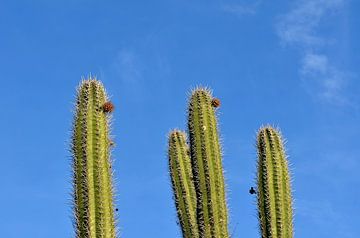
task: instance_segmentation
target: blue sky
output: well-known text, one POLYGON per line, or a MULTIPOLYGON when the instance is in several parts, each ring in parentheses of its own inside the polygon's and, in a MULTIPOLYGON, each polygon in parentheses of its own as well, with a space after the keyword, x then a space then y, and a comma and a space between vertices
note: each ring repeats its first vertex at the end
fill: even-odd
POLYGON ((119 226, 121 237, 131 238, 146 237, 180 237, 168 174, 166 151, 166 137, 171 128, 186 128, 187 94, 197 85, 209 86, 222 102, 219 115, 224 154, 232 237, 259 237, 255 200, 247 191, 254 184, 256 156, 255 139, 256 131, 261 125, 269 123, 280 127, 287 140, 288 155, 292 165, 295 213, 295 237, 329 237, 354 238, 360 235, 359 219, 360 151, 360 80, 360 30, 360 2, 353 0, 307 0, 281 1, 209 0, 205 1, 169 0, 158 1, 32 0, 0 0, 0 67, 1 79, 0 122, 1 167, 0 226, 3 237, 63 238, 73 236, 70 205, 71 183, 69 144, 75 89, 82 76, 95 75, 104 83, 116 107, 113 125, 116 147, 113 153, 119 214, 119 226))

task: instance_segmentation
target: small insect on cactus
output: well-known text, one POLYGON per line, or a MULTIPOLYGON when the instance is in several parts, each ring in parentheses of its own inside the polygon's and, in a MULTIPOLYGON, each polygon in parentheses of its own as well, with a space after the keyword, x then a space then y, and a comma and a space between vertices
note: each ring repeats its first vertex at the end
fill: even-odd
POLYGON ((258 161, 257 182, 258 190, 257 194, 258 208, 258 212, 260 227, 262 238, 293 238, 293 215, 292 200, 290 182, 290 176, 288 168, 288 164, 281 135, 279 131, 269 126, 267 126, 260 129, 257 136, 258 161))
POLYGON ((113 105, 109 101, 102 83, 94 79, 88 79, 82 81, 78 88, 76 103, 76 108, 73 129, 72 142, 73 172, 73 197, 75 232, 77 238, 115 238, 117 234, 115 226, 114 201, 110 152, 111 141, 109 133, 109 114, 114 109, 113 105))
POLYGON ((228 238, 228 218, 225 194, 225 185, 222 164, 222 158, 218 132, 217 119, 215 113, 216 108, 220 106, 220 101, 213 98, 208 89, 198 88, 192 92, 190 99, 188 113, 189 149, 186 143, 185 133, 175 130, 169 134, 169 157, 170 173, 173 187, 176 206, 184 238, 191 238, 195 237, 206 238, 228 238), (190 156, 186 153, 190 148, 190 156))

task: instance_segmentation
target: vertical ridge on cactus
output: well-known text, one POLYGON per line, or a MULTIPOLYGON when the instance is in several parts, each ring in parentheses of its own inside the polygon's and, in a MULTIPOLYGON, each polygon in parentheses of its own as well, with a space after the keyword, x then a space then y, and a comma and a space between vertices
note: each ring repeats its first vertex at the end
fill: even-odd
POLYGON ((195 188, 193 183, 193 179, 188 145, 186 143, 186 136, 184 132, 176 130, 173 130, 169 135, 169 144, 168 149, 169 165, 172 185, 174 193, 174 197, 178 216, 184 238, 195 238, 199 237, 196 216, 196 201, 195 188))
POLYGON ((291 191, 290 176, 288 168, 288 164, 280 132, 270 126, 266 126, 259 130, 257 138, 258 160, 258 169, 257 173, 258 189, 258 194, 257 198, 258 202, 258 211, 261 234, 263 238, 293 238, 293 215, 291 191))
POLYGON ((223 175, 221 150, 219 140, 216 115, 215 110, 212 106, 212 96, 209 90, 201 88, 194 90, 190 98, 188 113, 188 126, 190 141, 190 146, 192 166, 197 199, 197 217, 199 228, 199 237, 214 237, 219 238, 228 237, 228 219, 225 195, 225 184, 223 175))
POLYGON ((76 109, 73 129, 72 144, 73 168, 73 189, 74 211, 76 235, 77 238, 95 238, 99 237, 110 238, 116 238, 112 178, 110 152, 109 117, 103 112, 102 107, 108 100, 105 90, 101 82, 95 79, 90 78, 81 82, 78 89, 78 93, 76 103, 76 109))

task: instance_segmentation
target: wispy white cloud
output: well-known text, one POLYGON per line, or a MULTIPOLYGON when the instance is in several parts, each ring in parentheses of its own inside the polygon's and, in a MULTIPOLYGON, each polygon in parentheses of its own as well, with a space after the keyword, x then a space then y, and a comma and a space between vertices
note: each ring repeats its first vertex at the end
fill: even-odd
POLYGON ((319 97, 324 101, 343 105, 348 103, 348 101, 344 94, 348 80, 351 78, 351 74, 340 70, 330 62, 329 57, 323 54, 312 53, 310 52, 306 52, 302 59, 300 73, 303 80, 306 85, 313 89, 317 91, 319 97))
POLYGON ((253 1, 250 3, 233 3, 235 4, 226 3, 221 5, 221 9, 225 12, 231 13, 239 16, 248 15, 255 15, 258 10, 259 4, 260 6, 261 1, 253 1))
POLYGON ((303 67, 302 72, 305 74, 310 74, 314 73, 325 74, 328 70, 329 66, 328 57, 324 55, 317 54, 311 53, 307 53, 304 58, 303 63, 303 67))
POLYGON ((112 61, 109 68, 108 73, 112 78, 116 80, 119 86, 119 90, 123 90, 124 94, 136 95, 133 100, 140 101, 144 101, 150 92, 149 88, 154 87, 158 90, 168 87, 171 71, 170 63, 166 54, 163 53, 156 37, 154 39, 150 36, 144 38, 144 40, 132 46, 126 46, 119 50, 112 61))
POLYGON ((321 23, 321 20, 328 15, 340 9, 344 6, 345 0, 302 0, 297 2, 297 4, 290 12, 283 16, 279 22, 278 27, 278 33, 282 41, 287 44, 298 44, 302 46, 311 46, 322 45, 328 40, 318 35, 317 29, 321 23))
POLYGON ((328 232, 329 235, 330 233, 336 237, 352 238, 357 237, 351 230, 347 224, 346 221, 347 218, 342 215, 338 210, 337 212, 336 206, 327 200, 317 201, 319 200, 307 200, 301 199, 296 201, 296 206, 295 211, 298 216, 303 220, 315 224, 320 227, 328 226, 334 228, 332 232, 328 232))
POLYGON ((311 220, 319 225, 323 225, 324 222, 329 223, 329 222, 333 223, 337 222, 338 218, 338 212, 336 212, 334 206, 328 201, 314 201, 306 200, 300 199, 302 200, 297 200, 296 205, 296 213, 299 215, 311 220), (326 219, 328 220, 324 220, 324 217, 328 218, 326 219))
POLYGON ((124 47, 117 52, 110 65, 106 73, 108 78, 110 78, 115 81, 116 89, 120 94, 125 95, 131 95, 131 97, 127 97, 134 102, 138 103, 142 103, 144 100, 144 96, 145 72, 145 65, 144 60, 136 49, 128 47, 124 47))
POLYGON ((329 19, 331 15, 343 10, 347 0, 299 0, 293 8, 279 19, 277 26, 277 32, 280 39, 283 44, 299 48, 302 52, 302 58, 300 61, 301 66, 300 70, 300 75, 304 83, 312 93, 314 90, 319 98, 327 102, 343 105, 349 102, 344 92, 348 81, 351 77, 351 73, 341 69, 335 65, 329 55, 322 53, 326 47, 333 45, 334 39, 321 35, 319 31, 324 19, 329 19))
POLYGON ((142 79, 143 78, 142 73, 143 70, 138 58, 134 51, 133 51, 129 49, 123 49, 117 53, 119 54, 117 55, 113 65, 120 78, 122 82, 130 84, 139 84, 142 79))

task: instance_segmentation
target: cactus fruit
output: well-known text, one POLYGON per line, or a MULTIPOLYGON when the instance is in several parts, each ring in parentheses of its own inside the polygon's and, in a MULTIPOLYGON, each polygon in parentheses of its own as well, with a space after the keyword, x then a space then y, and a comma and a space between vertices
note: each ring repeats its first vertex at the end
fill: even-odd
POLYGON ((263 238, 293 238, 293 217, 292 202, 290 182, 290 176, 288 168, 288 164, 281 135, 279 131, 269 126, 267 126, 260 129, 257 136, 258 161, 257 182, 258 190, 257 194, 258 208, 258 213, 261 233, 263 238))
POLYGON ((220 107, 221 103, 219 99, 215 98, 213 98, 211 102, 211 105, 216 108, 219 107, 220 107))
POLYGON ((113 106, 112 102, 108 101, 104 103, 101 108, 102 108, 103 112, 108 113, 110 113, 114 111, 114 104, 113 106))
POLYGON ((196 198, 195 189, 193 181, 192 171, 188 145, 186 143, 186 137, 185 133, 174 129, 169 136, 169 149, 168 153, 169 159, 169 165, 174 196, 179 221, 181 225, 183 237, 186 238, 198 238, 198 227, 196 217, 196 198))
POLYGON ((76 108, 73 129, 72 141, 73 173, 73 197, 75 232, 77 238, 116 238, 114 207, 114 198, 112 180, 112 174, 110 152, 111 139, 109 133, 109 124, 110 118, 107 113, 113 111, 113 106, 109 107, 108 99, 104 88, 101 82, 91 78, 82 81, 78 88, 76 103, 76 108))
MULTIPOLYGON (((202 88, 198 88, 192 92, 190 99, 188 111, 188 125, 190 149, 190 158, 192 175, 180 174, 184 177, 181 179, 176 178, 177 174, 171 173, 173 181, 177 179, 182 181, 186 181, 185 175, 190 177, 195 188, 196 200, 196 218, 197 222, 198 236, 188 236, 183 233, 184 238, 196 237, 205 238, 229 238, 228 227, 228 218, 225 194, 225 185, 222 164, 222 158, 215 111, 219 103, 214 104, 214 101, 210 91, 202 88)), ((183 133, 177 133, 183 135, 178 137, 181 143, 172 143, 175 148, 169 148, 169 151, 185 151, 187 147, 183 133)), ((170 140, 174 139, 176 132, 170 135, 170 140)), ((174 187, 175 195, 181 188, 174 187)), ((187 157, 184 154, 180 159, 186 161, 187 157)), ((187 209, 186 213, 192 212, 187 209)), ((190 197, 188 203, 192 202, 190 197)), ((183 232, 185 227, 182 227, 183 232)), ((169 156, 171 161, 173 159, 169 156)), ((179 219, 182 219, 180 215, 179 219)))

